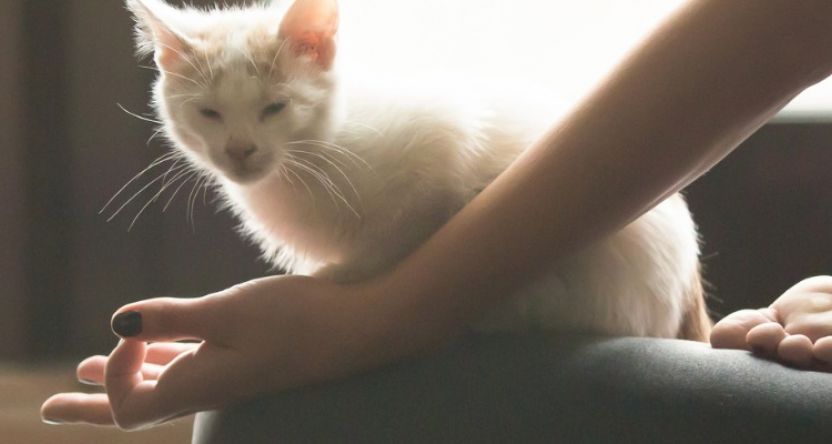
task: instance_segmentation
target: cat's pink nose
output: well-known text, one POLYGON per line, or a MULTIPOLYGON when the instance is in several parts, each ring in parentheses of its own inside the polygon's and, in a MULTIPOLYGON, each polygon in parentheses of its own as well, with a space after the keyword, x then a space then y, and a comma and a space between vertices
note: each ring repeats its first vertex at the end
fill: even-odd
POLYGON ((229 158, 234 161, 239 163, 243 163, 257 151, 257 147, 252 144, 230 144, 226 146, 225 151, 229 158))

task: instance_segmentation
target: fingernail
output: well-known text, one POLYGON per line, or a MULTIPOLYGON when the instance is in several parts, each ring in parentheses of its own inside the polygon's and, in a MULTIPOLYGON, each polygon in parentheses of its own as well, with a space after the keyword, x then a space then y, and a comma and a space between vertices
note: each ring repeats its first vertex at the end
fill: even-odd
POLYGON ((83 384, 90 385, 98 385, 95 381, 87 379, 79 378, 79 382, 83 384))
POLYGON ((118 335, 122 337, 132 337, 141 333, 142 329, 142 318, 140 313, 136 311, 129 311, 127 312, 121 313, 114 317, 112 321, 112 330, 118 335))
POLYGON ((42 422, 49 425, 60 425, 64 423, 61 421, 48 418, 44 418, 46 417, 42 418, 42 422))

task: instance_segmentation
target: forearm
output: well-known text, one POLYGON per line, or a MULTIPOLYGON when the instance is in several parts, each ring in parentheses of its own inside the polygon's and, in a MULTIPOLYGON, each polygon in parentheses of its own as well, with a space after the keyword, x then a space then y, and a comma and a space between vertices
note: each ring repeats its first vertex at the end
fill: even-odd
POLYGON ((540 265, 559 261, 589 243, 624 226, 664 198, 677 191, 708 170, 788 102, 794 95, 827 75, 832 61, 832 45, 826 34, 832 27, 832 8, 828 1, 746 1, 696 0, 673 17, 624 62, 569 118, 539 141, 431 239, 384 278, 376 282, 378 301, 372 301, 385 330, 399 333, 383 335, 391 354, 404 354, 441 340, 460 328, 482 308, 492 306, 518 284, 534 276, 540 265))

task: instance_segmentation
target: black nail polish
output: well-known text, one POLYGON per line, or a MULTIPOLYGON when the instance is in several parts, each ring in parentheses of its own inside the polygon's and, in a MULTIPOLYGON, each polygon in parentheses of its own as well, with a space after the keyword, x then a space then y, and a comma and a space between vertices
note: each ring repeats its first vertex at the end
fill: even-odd
POLYGON ((112 321, 112 330, 118 335, 122 337, 132 337, 142 333, 142 318, 140 313, 136 311, 129 311, 127 312, 121 313, 114 317, 112 321))

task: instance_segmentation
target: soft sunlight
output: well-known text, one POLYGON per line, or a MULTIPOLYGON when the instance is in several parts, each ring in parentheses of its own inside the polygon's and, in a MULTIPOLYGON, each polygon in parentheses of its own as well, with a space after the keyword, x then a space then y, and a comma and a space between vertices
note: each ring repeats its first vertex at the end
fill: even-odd
MULTIPOLYGON (((373 71, 401 75, 465 76, 474 80, 505 78, 528 84, 540 84, 566 104, 575 102, 661 20, 683 4, 684 0, 591 0, 569 1, 513 0, 428 0, 410 1, 378 0, 346 0, 342 2, 344 47, 362 67, 373 71)), ((803 94, 787 108, 784 118, 822 118, 832 114, 832 85, 826 82, 803 94)))

